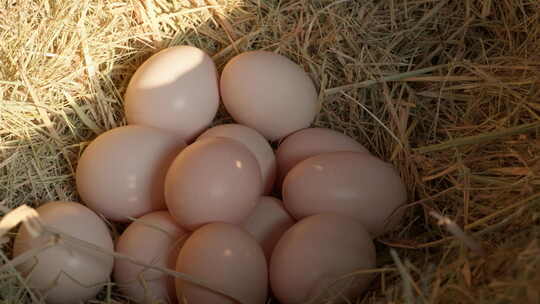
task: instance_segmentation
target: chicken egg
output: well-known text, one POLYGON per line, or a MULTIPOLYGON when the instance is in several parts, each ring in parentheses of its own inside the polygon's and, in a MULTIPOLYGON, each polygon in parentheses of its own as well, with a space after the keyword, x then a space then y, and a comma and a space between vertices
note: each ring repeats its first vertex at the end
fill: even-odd
POLYGON ((157 129, 143 126, 132 125, 112 129, 98 136, 84 151, 78 163, 76 174, 77 189, 82 199, 89 207, 108 218, 117 221, 127 221, 130 217, 135 218, 152 211, 166 209, 163 190, 165 176, 169 166, 176 156, 185 146, 185 142, 175 134, 157 129))
POLYGON ((273 149, 265 138, 255 130, 248 127, 237 124, 224 124, 212 128, 204 132, 199 138, 199 139, 211 137, 227 137, 238 141, 245 145, 255 156, 260 166, 265 188, 264 193, 266 194, 270 193, 273 187, 276 173, 276 161, 273 149))
MULTIPOLYGON (((129 225, 119 238, 116 245, 116 251, 142 262, 165 268, 174 269, 179 251, 188 234, 185 230, 179 227, 167 211, 158 211, 144 215, 129 225)), ((121 291, 131 299, 139 303, 176 303, 176 294, 174 284, 174 278, 159 271, 150 269, 134 264, 127 260, 118 258, 115 262, 113 276, 121 291)))
MULTIPOLYGON (((271 257, 269 270, 270 282, 274 294, 281 304, 299 304, 318 299, 315 303, 322 303, 321 296, 325 299, 337 299, 339 303, 344 302, 344 296, 350 299, 362 293, 368 286, 372 278, 369 274, 355 275, 341 279, 347 275, 356 271, 374 268, 376 259, 374 245, 369 234, 359 222, 351 218, 334 214, 320 214, 304 218, 287 230, 277 244, 271 257)), ((337 303, 330 300, 323 303, 337 303)))
POLYGON ((322 128, 306 128, 290 135, 281 142, 276 152, 276 158, 278 169, 278 174, 277 185, 280 190, 283 180, 288 172, 297 164, 303 160, 316 155, 332 152, 340 152, 345 151, 370 153, 365 147, 352 138, 342 133, 330 129, 322 128))
POLYGON ((220 82, 222 100, 227 110, 237 122, 255 129, 268 139, 273 140, 279 139, 297 130, 308 127, 316 116, 318 109, 318 94, 312 81, 302 68, 286 57, 268 51, 251 51, 236 56, 227 63, 223 71, 220 82))
MULTIPOLYGON (((109 277, 113 268, 113 256, 61 239, 55 240, 55 236, 46 232, 36 237, 32 236, 26 225, 22 225, 15 239, 13 253, 15 258, 30 250, 39 248, 50 242, 50 246, 38 252, 16 268, 27 278, 28 285, 45 297, 47 303, 63 303, 68 304, 84 302, 96 296, 102 287, 109 282, 109 277)), ((79 203, 71 202, 56 201, 45 203, 36 209, 40 220, 43 224, 64 233, 112 252, 113 248, 113 242, 108 229, 103 220, 91 210, 79 203)))
POLYGON ((395 169, 389 164, 367 153, 349 152, 332 152, 311 157, 299 163, 288 173, 283 184, 283 201, 286 209, 297 219, 316 214, 330 212, 352 217, 358 219, 373 236, 377 236, 393 228, 398 223, 400 212, 393 214, 396 209, 406 201, 406 189, 395 169))
POLYGON ((128 85, 125 96, 125 111, 128 124, 137 124, 150 126, 175 132, 187 141, 193 139, 209 125, 217 112, 219 101, 219 94, 217 73, 215 65, 210 57, 200 49, 189 46, 175 46, 163 50, 153 55, 140 66, 132 77, 128 85))
POLYGON ((274 197, 265 196, 261 197, 254 210, 243 224, 243 228, 251 234, 260 244, 268 260, 269 260, 274 247, 284 232, 292 226, 295 222, 283 207, 282 202, 274 197))
POLYGON ((168 171, 165 183, 165 191, 166 203, 170 212, 177 222, 186 229, 193 230, 205 224, 212 222, 223 222, 235 224, 240 224, 252 211, 262 193, 262 179, 259 165, 254 155, 243 145, 237 141, 228 138, 218 137, 210 137, 195 142, 182 151, 174 161, 168 171))
MULTIPOLYGON (((263 252, 256 240, 250 235, 239 227, 224 223, 212 223, 202 227, 194 232, 186 241, 177 259, 176 270, 208 283, 208 287, 214 287, 233 297, 241 303, 252 304, 265 304, 267 299, 268 279, 267 266, 263 252)), ((195 284, 180 279, 176 279, 177 296, 180 303, 213 304, 238 303, 227 297, 195 284)))

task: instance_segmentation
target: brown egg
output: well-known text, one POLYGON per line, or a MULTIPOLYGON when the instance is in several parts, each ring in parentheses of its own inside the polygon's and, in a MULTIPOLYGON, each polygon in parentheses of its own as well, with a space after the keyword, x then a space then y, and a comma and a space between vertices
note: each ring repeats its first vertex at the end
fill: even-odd
POLYGON ((165 176, 169 166, 178 153, 185 147, 185 143, 174 134, 153 128, 132 125, 113 129, 106 132, 97 137, 84 151, 78 163, 76 175, 77 189, 82 199, 89 207, 108 218, 117 221, 128 221, 129 217, 138 217, 153 211, 165 209, 163 189, 165 176))
POLYGON ((308 127, 316 116, 318 109, 318 94, 312 81, 302 68, 286 57, 274 53, 263 51, 254 51, 241 54, 235 57, 225 66, 221 78, 221 96, 226 109, 237 122, 255 129, 270 140, 280 139, 297 130, 308 127))
MULTIPOLYGON (((268 277, 267 266, 263 252, 255 239, 241 228, 226 223, 214 223, 203 226, 193 233, 186 241, 177 259, 176 270, 192 276, 208 283, 208 287, 218 288, 242 303, 251 304, 261 304, 266 303, 268 283, 268 277)), ((180 279, 176 279, 176 286, 178 299, 181 304, 185 298, 187 303, 206 304, 214 304, 237 303, 231 299, 200 286, 180 279)))
POLYGON ((199 137, 199 139, 211 137, 224 137, 236 140, 245 145, 255 156, 260 166, 264 185, 264 193, 267 194, 271 192, 273 187, 276 173, 276 161, 273 149, 265 138, 255 130, 248 127, 237 124, 226 124, 217 126, 206 131, 199 137))
MULTIPOLYGON (((42 251, 19 266, 18 270, 26 276, 30 287, 46 297, 46 303, 64 303, 68 304, 83 302, 96 296, 102 287, 109 282, 109 277, 113 267, 113 257, 62 239, 60 239, 57 243, 42 251)), ((102 219, 82 204, 71 202, 49 202, 36 209, 42 223, 59 231, 79 239, 93 244, 109 251, 113 251, 113 242, 108 229, 102 219)), ((26 226, 22 225, 15 240, 13 252, 15 258, 29 250, 37 248, 53 241, 54 236, 46 233, 33 238, 26 226)))
MULTIPOLYGON (((359 222, 351 218, 332 214, 320 214, 303 219, 286 231, 276 246, 272 255, 269 268, 271 289, 281 304, 295 304, 306 303, 314 298, 335 299, 340 301, 323 301, 327 303, 345 302, 343 296, 348 297, 349 299, 362 293, 368 286, 373 276, 368 275, 355 275, 341 280, 337 280, 353 272, 374 268, 376 259, 374 246, 369 234, 359 222)), ((323 303, 322 299, 313 303, 323 303)))
POLYGON ((287 212, 284 208, 281 201, 275 198, 266 196, 260 198, 260 200, 251 214, 244 223, 243 228, 251 234, 260 244, 268 261, 274 248, 274 247, 284 232, 292 226, 295 222, 291 216, 287 212))
POLYGON ((286 177, 283 186, 283 201, 286 209, 297 219, 320 213, 330 212, 353 217, 359 220, 373 236, 377 236, 392 228, 399 221, 399 216, 392 215, 394 211, 406 201, 406 189, 399 176, 392 166, 367 153, 347 152, 334 152, 311 157, 301 162, 292 169, 286 177))
POLYGON ((196 141, 179 154, 172 164, 166 176, 165 189, 166 202, 172 216, 185 228, 193 230, 205 224, 218 221, 235 224, 239 224, 249 215, 256 204, 262 192, 262 179, 260 169, 257 161, 253 154, 243 145, 235 140, 219 137, 211 137, 196 141))
POLYGON ((163 50, 153 55, 140 66, 132 77, 127 88, 125 96, 125 110, 127 119, 130 124, 146 125, 163 129, 174 132, 188 141, 194 138, 210 124, 218 109, 219 101, 218 79, 215 66, 211 58, 200 49, 189 46, 175 46, 163 50))
POLYGON ((289 171, 297 164, 301 161, 313 156, 326 153, 347 151, 354 152, 369 152, 365 147, 352 138, 344 134, 330 129, 320 128, 308 128, 296 132, 287 137, 279 146, 276 152, 276 157, 278 169, 278 174, 277 185, 280 190, 283 180, 289 171))
MULTIPOLYGON (((119 238, 116 245, 116 251, 129 256, 139 261, 152 265, 171 269, 175 269, 176 258, 183 243, 188 234, 185 230, 179 227, 167 211, 158 211, 144 215, 129 225, 119 238)), ((174 284, 174 278, 159 271, 144 268, 124 259, 116 259, 113 273, 115 281, 120 287, 120 291, 133 300, 139 303, 176 303, 176 294, 174 284)))

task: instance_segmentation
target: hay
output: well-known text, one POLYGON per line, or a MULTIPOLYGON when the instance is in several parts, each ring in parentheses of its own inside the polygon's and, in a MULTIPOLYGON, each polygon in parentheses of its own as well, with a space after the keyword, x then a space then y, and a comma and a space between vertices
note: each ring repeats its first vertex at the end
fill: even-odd
MULTIPOLYGON (((169 45, 188 44, 198 46, 212 54, 219 67, 240 51, 260 48, 280 52, 305 67, 320 89, 321 112, 314 124, 344 132, 358 139, 377 155, 395 164, 411 192, 406 218, 400 230, 379 239, 379 277, 361 303, 540 303, 540 261, 540 158, 540 2, 533 0, 420 0, 416 1, 334 0, 127 1, 97 0, 74 1, 62 0, 3 0, 0 7, 0 199, 4 213, 24 203, 36 206, 48 200, 78 200, 73 181, 75 163, 87 143, 102 131, 125 124, 122 109, 122 95, 130 76, 145 57, 169 45), (487 252, 479 256, 429 215, 431 211, 448 217, 487 252)), ((32 297, 19 274, 11 269, 0 273, 0 298, 5 303, 30 302, 32 297)), ((110 285, 98 298, 104 303, 117 303, 122 299, 110 285)), ((3 264, 8 260, 10 242, 6 242, 0 256, 3 264)), ((231 120, 222 111, 219 122, 231 120)))

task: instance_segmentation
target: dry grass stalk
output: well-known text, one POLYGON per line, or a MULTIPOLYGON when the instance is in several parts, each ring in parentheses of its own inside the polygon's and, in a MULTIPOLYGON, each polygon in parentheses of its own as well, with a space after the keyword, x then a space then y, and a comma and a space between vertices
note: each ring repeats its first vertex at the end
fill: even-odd
POLYGON ((434 211, 431 211, 430 214, 438 220, 438 225, 444 225, 446 229, 465 245, 472 251, 480 255, 485 255, 485 252, 481 245, 469 236, 453 221, 449 218, 442 215, 434 211))

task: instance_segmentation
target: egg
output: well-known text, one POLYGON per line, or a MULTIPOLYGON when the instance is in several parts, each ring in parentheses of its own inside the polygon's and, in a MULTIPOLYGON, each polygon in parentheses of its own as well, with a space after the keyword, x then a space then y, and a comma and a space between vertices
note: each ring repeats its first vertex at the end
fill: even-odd
POLYGON ((242 124, 255 129, 269 140, 277 140, 295 131, 309 126, 318 112, 318 94, 312 81, 302 68, 286 57, 268 51, 251 51, 239 55, 230 60, 225 66, 220 80, 222 100, 227 110, 236 121, 242 124))
MULTIPOLYGON (((345 279, 341 278, 356 271, 367 270, 375 267, 376 258, 374 246, 369 234, 359 222, 350 218, 333 214, 320 214, 305 218, 286 231, 276 246, 272 255, 269 268, 270 283, 274 294, 281 304, 295 304, 306 303, 314 299, 333 299, 338 301, 323 301, 326 303, 345 302, 344 297, 351 299, 365 291, 373 277, 365 274, 351 276, 345 279)), ((320 300, 313 303, 323 303, 320 300)))
POLYGON ((289 171, 297 164, 301 161, 313 156, 325 153, 346 151, 357 152, 361 152, 370 153, 365 147, 352 138, 342 133, 330 129, 322 128, 308 128, 296 132, 290 135, 281 142, 276 152, 276 157, 278 169, 278 175, 277 184, 280 189, 284 178, 289 171))
POLYGON ((98 136, 84 151, 79 160, 76 172, 76 179, 77 189, 82 199, 89 207, 108 218, 117 221, 128 221, 129 217, 136 218, 153 211, 166 209, 163 192, 165 175, 169 166, 177 155, 185 146, 185 142, 175 134, 149 127, 132 125, 112 129, 98 136))
POLYGON ((399 213, 393 214, 396 209, 406 201, 406 189, 399 176, 391 165, 367 153, 349 152, 333 152, 312 157, 305 160, 296 165, 286 176, 283 186, 283 201, 286 209, 297 219, 320 213, 330 212, 353 217, 359 220, 373 236, 377 236, 393 228, 399 219, 399 213))
POLYGON ((209 125, 216 114, 219 103, 219 94, 217 73, 215 65, 210 57, 200 49, 189 46, 175 46, 163 50, 155 54, 145 61, 136 71, 130 80, 124 97, 126 118, 129 124, 145 125, 175 132, 187 141, 193 139, 209 125))
POLYGON ((253 153, 259 164, 263 180, 265 194, 270 193, 273 187, 276 174, 276 161, 273 149, 265 138, 255 130, 248 127, 237 124, 224 124, 212 128, 204 132, 199 138, 199 139, 211 137, 224 137, 233 139, 240 142, 253 153))
MULTIPOLYGON (((189 237, 181 250, 176 263, 176 270, 206 282, 208 287, 218 288, 241 303, 252 304, 265 304, 267 299, 268 279, 267 266, 263 252, 255 239, 239 227, 224 223, 211 223, 200 228, 189 237)), ((195 284, 176 278, 176 286, 179 303, 213 304, 238 303, 227 297, 195 284)))
MULTIPOLYGON (((175 269, 176 258, 183 243, 188 235, 187 231, 179 227, 167 211, 158 211, 144 215, 129 225, 119 238, 116 245, 117 252, 131 257, 139 261, 164 268, 175 269)), ((174 278, 156 270, 146 269, 127 260, 118 258, 115 262, 113 276, 122 293, 138 303, 176 303, 176 294, 174 284, 174 278)))
MULTIPOLYGON (((27 278, 27 282, 30 287, 46 297, 46 303, 80 303, 95 297, 104 285, 108 283, 113 266, 113 256, 87 248, 60 238, 52 246, 42 250, 22 264, 18 266, 18 270, 27 278)), ((45 203, 36 209, 41 222, 47 226, 74 237, 112 252, 113 248, 113 242, 107 227, 101 218, 88 208, 79 203, 71 202, 56 201, 45 203)), ((49 242, 53 242, 55 238, 53 234, 45 233, 34 238, 25 225, 22 225, 15 239, 13 253, 14 257, 18 257, 28 251, 42 246, 49 242)))
POLYGON ((295 222, 283 207, 282 202, 274 197, 265 196, 260 198, 260 200, 254 210, 243 224, 242 227, 253 236, 260 244, 268 260, 269 260, 274 247, 284 232, 294 224, 295 222))
POLYGON ((235 224, 239 224, 251 213, 263 191, 262 180, 259 165, 254 155, 243 145, 237 141, 228 138, 216 137, 211 137, 196 141, 180 153, 168 170, 165 183, 165 191, 166 203, 170 212, 177 222, 185 228, 192 230, 211 222, 223 222, 235 224))

